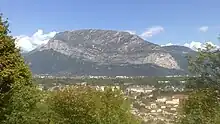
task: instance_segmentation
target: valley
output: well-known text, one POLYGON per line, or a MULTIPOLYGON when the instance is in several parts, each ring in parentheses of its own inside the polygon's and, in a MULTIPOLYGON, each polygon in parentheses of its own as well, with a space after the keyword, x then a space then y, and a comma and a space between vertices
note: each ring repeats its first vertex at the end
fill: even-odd
POLYGON ((166 124, 168 123, 173 124, 178 117, 178 112, 184 100, 186 100, 190 90, 185 87, 187 77, 178 76, 158 77, 145 77, 141 76, 133 77, 120 76, 114 77, 99 76, 81 77, 64 77, 42 76, 35 76, 34 80, 40 90, 45 91, 52 92, 56 91, 61 90, 66 87, 77 86, 75 87, 85 86, 93 88, 97 90, 104 91, 105 88, 110 88, 113 90, 117 89, 122 91, 126 98, 131 102, 132 114, 139 117, 143 120, 143 124, 166 124))

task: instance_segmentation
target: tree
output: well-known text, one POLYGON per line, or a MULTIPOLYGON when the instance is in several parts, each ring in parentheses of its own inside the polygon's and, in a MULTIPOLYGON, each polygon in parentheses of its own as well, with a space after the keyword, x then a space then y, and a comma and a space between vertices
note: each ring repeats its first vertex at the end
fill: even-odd
POLYGON ((181 123, 184 124, 219 124, 219 120, 220 114, 219 115, 220 110, 220 106, 218 98, 217 100, 218 94, 215 90, 211 89, 204 89, 202 90, 197 90, 189 95, 189 97, 184 104, 183 109, 184 110, 182 114, 185 116, 181 117, 181 123))
POLYGON ((30 72, 28 68, 24 62, 24 59, 21 57, 20 50, 15 47, 15 39, 8 35, 9 31, 8 27, 9 27, 7 20, 5 21, 4 22, 1 14, 0 16, 0 93, 7 93, 12 88, 11 86, 17 83, 25 85, 32 85, 31 81, 32 77, 30 72))
POLYGON ((11 36, 8 34, 10 33, 8 29, 9 25, 6 18, 6 20, 4 20, 1 13, 0 18, 0 123, 14 124, 15 123, 22 123, 29 124, 36 121, 37 117, 35 118, 36 103, 39 101, 39 93, 32 83, 32 78, 31 73, 28 67, 25 63, 20 53, 20 50, 16 48, 15 43, 15 39, 11 36))
POLYGON ((187 87, 190 88, 196 89, 211 88, 220 89, 220 67, 220 51, 216 49, 217 48, 209 44, 206 44, 206 45, 205 49, 199 49, 198 54, 196 57, 197 58, 189 57, 189 70, 195 75, 199 77, 189 79, 189 82, 187 87))
POLYGON ((189 68, 192 73, 198 77, 193 77, 188 80, 187 88, 193 89, 193 92, 189 94, 189 98, 183 103, 183 107, 181 113, 180 121, 177 123, 186 124, 216 124, 220 123, 220 105, 219 96, 220 86, 219 81, 220 77, 220 73, 219 69, 220 65, 220 52, 214 48, 214 47, 209 44, 206 44, 206 48, 205 49, 201 49, 198 51, 198 55, 194 58, 191 57, 189 60, 189 68))
POLYGON ((54 113, 55 117, 51 120, 61 123, 70 124, 110 124, 137 124, 139 123, 135 118, 130 112, 130 106, 127 100, 125 100, 123 96, 119 90, 105 89, 105 91, 97 91, 96 89, 86 86, 78 86, 80 87, 74 86, 76 87, 69 87, 59 91, 55 91, 49 99, 48 102, 50 108, 54 113))

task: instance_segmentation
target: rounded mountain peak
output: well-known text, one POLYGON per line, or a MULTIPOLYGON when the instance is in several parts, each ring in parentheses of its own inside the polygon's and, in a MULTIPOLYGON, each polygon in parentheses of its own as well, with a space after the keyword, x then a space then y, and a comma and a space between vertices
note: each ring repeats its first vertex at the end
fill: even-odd
POLYGON ((120 31, 111 30, 93 29, 79 29, 81 30, 66 31, 58 33, 50 40, 57 40, 65 42, 71 45, 84 44, 105 44, 124 44, 132 42, 134 43, 141 44, 145 42, 147 42, 138 36, 133 34, 128 33, 130 32, 120 31))

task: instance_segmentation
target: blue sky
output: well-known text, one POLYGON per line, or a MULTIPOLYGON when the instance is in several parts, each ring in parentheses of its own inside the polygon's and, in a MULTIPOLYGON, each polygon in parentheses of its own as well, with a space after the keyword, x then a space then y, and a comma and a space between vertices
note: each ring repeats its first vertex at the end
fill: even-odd
POLYGON ((204 42, 205 41, 210 40, 217 44, 218 44, 217 36, 220 32, 220 16, 218 15, 220 11, 220 0, 141 0, 1 0, 0 6, 0 10, 4 15, 4 16, 9 18, 12 35, 16 36, 23 35, 31 37, 38 29, 42 29, 46 34, 53 31, 57 32, 67 30, 72 30, 88 28, 123 30, 129 30, 134 31, 139 35, 144 33, 148 35, 152 28, 156 28, 154 34, 143 37, 147 40, 159 44, 165 44, 169 43, 178 44, 183 44, 187 42, 196 41, 204 42), (198 29, 202 27, 203 31, 198 29))

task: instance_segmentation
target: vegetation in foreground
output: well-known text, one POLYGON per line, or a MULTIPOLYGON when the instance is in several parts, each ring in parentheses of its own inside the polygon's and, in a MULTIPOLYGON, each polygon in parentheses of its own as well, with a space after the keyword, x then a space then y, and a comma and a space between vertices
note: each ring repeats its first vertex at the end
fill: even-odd
POLYGON ((220 98, 219 90, 220 85, 219 83, 220 73, 219 69, 220 65, 220 51, 215 49, 214 47, 208 44, 207 44, 205 49, 200 49, 197 57, 193 59, 191 57, 189 60, 189 65, 190 71, 199 76, 198 78, 190 78, 188 81, 187 87, 189 88, 193 88, 194 90, 189 96, 188 101, 187 99, 183 105, 183 106, 179 122, 177 123, 184 124, 219 124, 220 122, 220 98))

